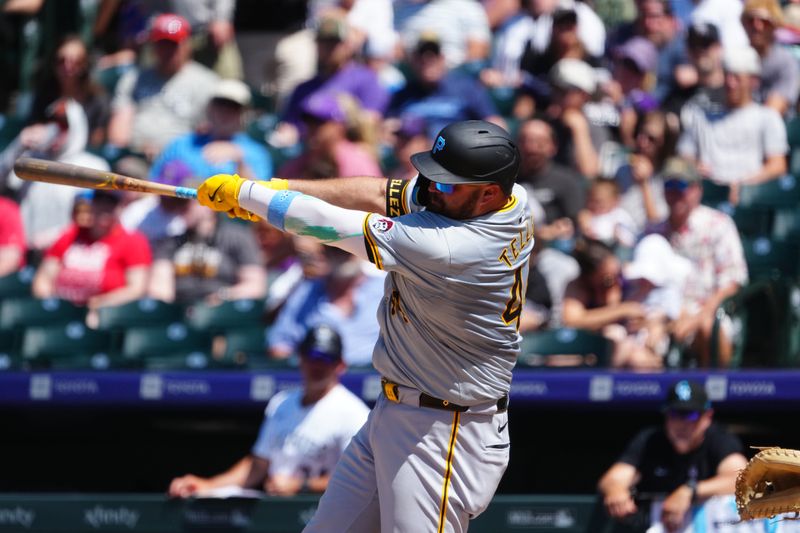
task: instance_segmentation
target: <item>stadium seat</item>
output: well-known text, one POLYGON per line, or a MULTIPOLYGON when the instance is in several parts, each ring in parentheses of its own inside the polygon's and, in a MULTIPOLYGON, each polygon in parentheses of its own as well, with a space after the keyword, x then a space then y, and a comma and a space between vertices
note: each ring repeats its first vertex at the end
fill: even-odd
POLYGON ((791 207, 776 209, 772 227, 772 238, 795 243, 800 243, 800 205, 791 207))
POLYGON ((711 367, 719 367, 718 342, 722 320, 728 321, 733 349, 729 368, 778 367, 788 366, 793 352, 792 329, 796 329, 797 319, 792 320, 791 309, 792 301, 797 298, 797 288, 795 284, 786 280, 761 279, 750 283, 722 302, 715 316, 711 340, 711 367))
POLYGON ((58 299, 36 299, 29 297, 20 297, 0 301, 0 336, 5 337, 10 344, 12 351, 17 352, 21 346, 24 328, 35 326, 53 326, 73 322, 84 323, 86 314, 86 309, 74 305, 69 302, 58 299))
POLYGON ((15 336, 0 331, 0 372, 11 370, 15 370, 19 365, 18 352, 18 348, 15 336))
POLYGON ((213 365, 211 354, 211 339, 209 334, 203 332, 190 330, 183 322, 176 322, 165 326, 144 326, 128 328, 124 332, 121 351, 122 358, 134 366, 142 366, 146 368, 206 368, 213 365))
POLYGON ((224 346, 223 359, 230 362, 234 367, 245 367, 257 362, 261 359, 268 359, 266 352, 266 328, 262 327, 231 330, 224 335, 224 346))
POLYGON ((98 329, 109 330, 121 330, 132 327, 155 325, 162 325, 182 321, 185 310, 181 305, 148 298, 144 298, 118 306, 99 308, 98 313, 98 329))
POLYGON ((752 238, 742 237, 742 243, 751 280, 764 279, 771 279, 776 280, 783 277, 795 279, 800 271, 798 261, 800 254, 796 244, 764 237, 752 238))
POLYGON ((732 206, 729 201, 730 188, 726 185, 719 184, 710 180, 704 179, 702 182, 703 193, 702 200, 702 204, 726 212, 730 214, 732 206))
POLYGON ((773 210, 769 208, 761 206, 745 206, 739 205, 732 209, 730 213, 738 231, 742 237, 762 237, 771 235, 773 230, 773 210))
POLYGON ((187 309, 186 321, 192 329, 213 334, 222 333, 230 329, 239 329, 263 326, 264 301, 259 300, 235 300, 224 302, 218 305, 211 305, 200 303, 187 309))
POLYGON ((613 342, 601 334, 586 330, 567 328, 529 332, 523 336, 518 364, 522 366, 535 367, 609 367, 614 349, 613 342))
POLYGON ((35 271, 32 267, 26 267, 17 272, 1 277, 0 278, 0 301, 10 298, 18 298, 31 297, 31 284, 35 271))
POLYGON ((75 321, 66 324, 51 326, 38 326, 26 328, 24 332, 20 353, 23 364, 27 367, 36 368, 51 368, 55 369, 66 368, 96 369, 100 370, 118 366, 114 360, 111 350, 110 338, 108 333, 87 328, 82 322, 75 321))
POLYGON ((0 330, 10 330, 32 326, 56 325, 76 321, 83 322, 86 316, 86 308, 77 306, 67 301, 54 298, 41 299, 29 298, 14 298, 3 300, 0 304, 0 330))
POLYGON ((795 207, 800 204, 800 185, 796 177, 790 174, 788 174, 780 178, 756 185, 745 185, 740 187, 739 196, 739 205, 744 207, 755 206, 773 208, 778 208, 795 207))
POLYGON ((262 326, 257 328, 235 329, 228 330, 221 338, 223 342, 222 356, 219 362, 226 367, 231 368, 254 370, 296 369, 298 365, 297 356, 284 359, 275 359, 267 356, 266 343, 267 329, 262 326))

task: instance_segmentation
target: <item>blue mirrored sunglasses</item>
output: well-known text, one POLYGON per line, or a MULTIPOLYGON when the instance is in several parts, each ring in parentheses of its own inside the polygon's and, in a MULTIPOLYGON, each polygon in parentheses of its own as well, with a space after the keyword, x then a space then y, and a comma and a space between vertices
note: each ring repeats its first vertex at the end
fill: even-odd
POLYGON ((441 192, 445 194, 451 194, 454 192, 455 186, 454 184, 448 184, 436 182, 434 182, 435 186, 436 189, 441 192))
POLYGON ((699 420, 702 413, 698 411, 689 411, 671 410, 667 410, 667 417, 693 422, 699 420))
POLYGON ((664 182, 664 190, 673 190, 683 192, 689 187, 689 182, 684 180, 674 179, 670 179, 664 182))

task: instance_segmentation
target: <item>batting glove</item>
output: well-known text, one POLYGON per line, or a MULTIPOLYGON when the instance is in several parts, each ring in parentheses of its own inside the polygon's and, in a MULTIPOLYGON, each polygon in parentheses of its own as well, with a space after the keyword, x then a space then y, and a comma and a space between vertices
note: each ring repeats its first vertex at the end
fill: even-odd
POLYGON ((205 180, 198 189, 197 196, 199 203, 216 211, 226 212, 230 218, 238 217, 250 221, 258 221, 259 217, 240 207, 238 201, 238 196, 241 186, 246 181, 236 174, 231 175, 227 174, 217 174, 205 180))

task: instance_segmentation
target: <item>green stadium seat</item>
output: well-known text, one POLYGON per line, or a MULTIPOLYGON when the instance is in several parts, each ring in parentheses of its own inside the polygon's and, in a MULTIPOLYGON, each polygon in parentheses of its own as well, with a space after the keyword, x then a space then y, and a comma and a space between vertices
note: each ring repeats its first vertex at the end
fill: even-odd
POLYGON ((740 205, 730 209, 730 214, 741 236, 748 237, 759 237, 771 235, 773 227, 773 210, 769 208, 758 206, 744 206, 740 205))
POLYGON ((21 345, 23 332, 25 328, 33 326, 52 326, 65 324, 71 322, 84 323, 86 314, 86 309, 74 305, 69 302, 58 299, 37 299, 29 297, 20 297, 0 301, 0 336, 4 337, 11 345, 12 351, 17 352, 21 345))
POLYGON ((229 362, 232 366, 239 367, 246 367, 257 363, 261 360, 269 360, 266 351, 266 327, 251 328, 230 330, 224 334, 224 345, 223 360, 229 362))
POLYGON ((796 243, 800 243, 800 205, 787 208, 779 208, 775 210, 772 231, 772 237, 777 240, 781 240, 796 243))
POLYGON ((66 324, 51 326, 36 326, 25 329, 20 352, 23 363, 26 367, 41 368, 80 368, 101 370, 117 366, 111 353, 111 341, 108 333, 87 328, 82 322, 71 322, 66 324))
POLYGON ((800 270, 798 263, 800 252, 796 244, 764 237, 752 238, 743 237, 742 242, 751 280, 764 279, 796 278, 800 270))
POLYGON ((147 368, 173 367, 181 362, 188 368, 206 368, 212 365, 211 350, 212 346, 210 334, 199 331, 193 331, 180 321, 164 326, 148 326, 132 327, 125 330, 120 354, 124 360, 135 366, 143 366, 147 368))
POLYGON ((796 329, 797 317, 792 320, 791 311, 792 301, 797 299, 798 291, 796 284, 787 280, 776 280, 762 279, 750 283, 722 302, 715 316, 711 342, 711 367, 719 367, 718 351, 721 320, 729 320, 731 327, 733 350, 729 368, 778 367, 789 366, 790 356, 793 352, 792 329, 796 329))
POLYGON ((175 322, 180 322, 183 318, 185 311, 184 307, 178 304, 165 302, 149 298, 145 298, 117 306, 98 308, 98 329, 109 330, 122 330, 132 327, 169 324, 175 322))
POLYGON ((14 298, 3 300, 0 304, 0 330, 10 330, 32 326, 56 325, 76 321, 84 321, 86 316, 86 308, 77 306, 65 300, 53 298, 42 299, 28 298, 14 298))
POLYGON ((614 345, 612 341, 599 333, 585 330, 568 328, 559 328, 550 330, 536 331, 524 334, 521 346, 521 353, 517 364, 524 367, 561 367, 565 366, 588 367, 609 367, 613 355, 614 345))
POLYGON ((35 270, 31 267, 26 267, 17 272, 0 277, 0 301, 10 298, 18 298, 31 297, 31 285, 35 270))
POLYGON ((719 184, 710 180, 705 179, 702 182, 703 191, 702 204, 730 213, 731 211, 731 205, 729 201, 730 188, 726 185, 719 184))
POLYGON ((15 336, 0 331, 0 372, 17 369, 20 363, 18 355, 18 348, 15 336))
POLYGON ((211 305, 200 303, 187 309, 186 321, 191 328, 213 334, 222 333, 230 329, 254 328, 265 325, 263 321, 264 305, 262 300, 245 300, 226 301, 218 305, 211 305))
POLYGON ((755 206, 773 208, 780 208, 795 207, 800 204, 800 185, 796 177, 790 174, 788 174, 780 178, 756 185, 745 185, 740 187, 739 198, 739 205, 744 207, 755 206))

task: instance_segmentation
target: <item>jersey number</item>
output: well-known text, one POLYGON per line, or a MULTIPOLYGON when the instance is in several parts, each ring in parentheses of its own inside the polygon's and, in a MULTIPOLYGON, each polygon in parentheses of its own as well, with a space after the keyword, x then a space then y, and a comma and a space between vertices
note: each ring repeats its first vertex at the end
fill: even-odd
POLYGON ((520 327, 520 320, 524 299, 524 285, 522 277, 522 267, 518 267, 514 272, 514 279, 510 293, 510 297, 501 316, 504 323, 507 325, 516 321, 516 330, 518 331, 520 327))

